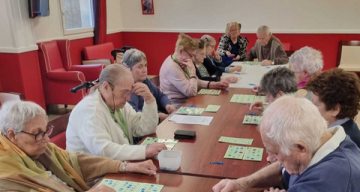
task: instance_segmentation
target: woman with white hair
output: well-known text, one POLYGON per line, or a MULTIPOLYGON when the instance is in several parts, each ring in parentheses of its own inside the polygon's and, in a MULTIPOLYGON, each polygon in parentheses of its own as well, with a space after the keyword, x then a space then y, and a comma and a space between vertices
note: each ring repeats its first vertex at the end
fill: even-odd
POLYGON ((321 52, 313 48, 306 46, 294 52, 291 56, 289 60, 289 68, 295 73, 298 84, 298 88, 304 88, 309 80, 319 74, 320 74, 323 68, 323 57, 321 52))
MULTIPOLYGON (((159 116, 160 121, 164 120, 168 115, 176 110, 175 106, 171 104, 167 96, 155 85, 147 78, 148 73, 147 72, 147 64, 148 66, 146 55, 142 51, 133 48, 126 51, 123 57, 123 64, 129 67, 132 73, 135 82, 140 82, 145 84, 149 89, 152 94, 155 98, 158 106, 159 116)), ((129 102, 136 111, 142 111, 144 104, 144 98, 132 92, 129 102)))
POLYGON ((156 173, 156 168, 151 160, 134 163, 128 163, 120 161, 78 153, 70 153, 59 148, 56 145, 49 143, 49 136, 54 128, 47 126, 48 120, 45 111, 38 105, 32 102, 23 101, 5 102, 0 111, 0 191, 57 191, 61 192, 74 191, 109 191, 108 187, 96 187, 91 189, 89 183, 95 179, 107 173, 130 172, 135 172, 153 175, 156 173))
POLYGON ((305 191, 338 191, 355 192, 360 191, 360 186, 357 184, 360 179, 360 150, 351 139, 347 136, 342 128, 338 126, 331 129, 327 129, 327 124, 317 108, 308 99, 291 96, 284 96, 271 103, 264 112, 259 128, 262 140, 268 155, 277 161, 248 176, 233 180, 226 179, 221 181, 213 187, 213 191, 218 192, 243 191, 247 191, 251 188, 258 187, 269 187, 268 191, 274 192, 286 190, 290 192, 305 191), (273 187, 280 187, 280 189, 273 187))

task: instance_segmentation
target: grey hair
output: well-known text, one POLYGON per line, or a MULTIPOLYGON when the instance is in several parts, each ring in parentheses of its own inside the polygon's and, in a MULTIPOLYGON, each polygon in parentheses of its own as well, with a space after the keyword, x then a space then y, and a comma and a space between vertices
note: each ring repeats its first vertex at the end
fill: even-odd
POLYGON ((297 84, 294 72, 289 69, 285 67, 278 67, 271 70, 264 75, 261 80, 260 85, 260 91, 265 93, 266 94, 271 94, 274 98, 281 91, 285 93, 292 93, 297 91, 297 84))
POLYGON ((208 47, 211 43, 212 42, 216 43, 216 42, 215 38, 210 35, 206 34, 202 36, 201 37, 200 39, 204 41, 205 48, 206 47, 208 47))
POLYGON ((270 35, 271 33, 270 27, 269 27, 265 25, 261 25, 263 26, 259 26, 257 30, 257 34, 265 34, 270 35))
POLYGON ((305 71, 311 75, 315 74, 319 72, 323 69, 323 57, 321 52, 313 48, 306 46, 296 51, 290 56, 289 61, 289 67, 295 72, 300 72, 305 71))
POLYGON ((225 33, 228 37, 230 34, 229 35, 230 29, 231 27, 236 26, 238 30, 241 30, 241 23, 237 22, 229 22, 229 24, 228 22, 226 26, 225 33))
POLYGON ((312 102, 307 99, 288 95, 285 95, 276 100, 265 109, 259 128, 262 136, 267 138, 275 144, 279 146, 280 152, 286 155, 290 155, 291 148, 296 144, 301 143, 309 149, 309 153, 313 154, 321 144, 320 140, 327 128, 327 124, 317 108, 312 102))
POLYGON ((123 63, 129 67, 131 69, 136 64, 142 61, 143 60, 147 60, 146 55, 141 51, 137 49, 133 48, 126 51, 123 57, 123 63))
POLYGON ((129 74, 131 77, 131 73, 127 66, 120 64, 113 64, 106 66, 101 72, 99 77, 99 81, 98 85, 100 85, 105 81, 111 84, 111 85, 115 85, 115 81, 116 83, 119 79, 127 77, 129 74))
POLYGON ((0 113, 0 130, 3 135, 6 135, 9 128, 13 128, 15 132, 19 132, 23 130, 24 130, 26 124, 33 119, 38 116, 43 116, 47 117, 45 110, 37 104, 33 102, 29 101, 8 101, 10 102, 6 102, 1 106, 0 113))

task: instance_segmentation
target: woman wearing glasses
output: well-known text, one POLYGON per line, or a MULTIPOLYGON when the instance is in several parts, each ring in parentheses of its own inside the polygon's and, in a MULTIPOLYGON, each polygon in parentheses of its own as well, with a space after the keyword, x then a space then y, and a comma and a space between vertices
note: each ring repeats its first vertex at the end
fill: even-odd
POLYGON ((25 101, 5 102, 0 111, 0 191, 59 191, 63 192, 72 191, 112 191, 108 188, 103 186, 96 187, 91 189, 88 183, 101 176, 108 173, 125 172, 137 172, 152 175, 156 173, 156 168, 150 160, 137 163, 128 163, 105 158, 76 153, 69 153, 59 148, 53 144, 49 143, 49 136, 52 130, 52 127, 47 126, 47 117, 45 112, 41 107, 34 103, 25 101))
POLYGON ((196 75, 196 70, 193 61, 194 56, 196 51, 199 47, 199 39, 194 39, 189 36, 185 34, 181 33, 178 37, 174 53, 166 58, 161 67, 159 77, 160 75, 160 88, 168 97, 173 104, 178 106, 182 104, 189 97, 197 95, 198 88, 224 89, 228 87, 228 83, 223 83, 199 80, 196 75))

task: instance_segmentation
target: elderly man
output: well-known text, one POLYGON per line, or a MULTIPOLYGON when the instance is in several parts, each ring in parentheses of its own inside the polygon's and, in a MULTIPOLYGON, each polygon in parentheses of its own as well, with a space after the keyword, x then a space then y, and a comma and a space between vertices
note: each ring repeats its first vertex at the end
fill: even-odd
POLYGON ((304 88, 309 80, 319 74, 320 74, 324 64, 323 65, 323 60, 322 53, 319 51, 310 47, 306 46, 294 52, 291 56, 289 60, 289 68, 295 73, 298 84, 298 88, 304 88))
POLYGON ((139 160, 153 157, 158 154, 161 150, 166 148, 164 144, 157 143, 148 145, 133 145, 133 137, 146 135, 154 133, 158 122, 158 118, 157 105, 154 97, 145 84, 139 82, 134 84, 134 80, 130 71, 127 67, 118 64, 114 64, 106 67, 101 73, 99 78, 99 82, 94 92, 87 96, 75 106, 71 113, 66 133, 67 141, 67 148, 69 151, 90 153, 96 155, 104 156, 119 160, 139 160), (127 102, 132 92, 144 98, 144 106, 142 112, 136 112, 127 102))
MULTIPOLYGON (((277 160, 277 161, 260 170, 249 176, 233 180, 226 179, 221 181, 213 187, 214 192, 245 191, 253 187, 280 187, 290 192, 305 191, 342 191, 353 192, 360 191, 360 186, 357 184, 360 179, 360 150, 351 139, 347 136, 341 127, 335 127, 331 129, 327 129, 327 125, 325 120, 321 115, 318 109, 308 100, 304 98, 298 98, 291 96, 283 96, 272 103, 265 111, 260 126, 260 131, 261 137, 268 154, 277 160)), ((270 188, 266 191, 281 191, 277 188, 270 188)))
POLYGON ((256 57, 262 64, 263 65, 271 65, 284 64, 288 63, 288 59, 287 55, 282 46, 282 44, 280 40, 272 34, 269 27, 267 26, 260 26, 257 31, 257 37, 258 39, 255 44, 251 49, 247 59, 251 61, 255 59, 256 57))
POLYGON ((57 191, 61 192, 80 191, 111 191, 106 187, 97 187, 90 189, 89 183, 95 179, 107 173, 128 172, 135 172, 154 175, 157 169, 150 159, 144 162, 130 163, 123 162, 106 158, 82 154, 69 153, 48 142, 53 128, 47 125, 48 121, 45 111, 38 105, 34 103, 25 101, 5 102, 0 111, 0 191, 57 191))

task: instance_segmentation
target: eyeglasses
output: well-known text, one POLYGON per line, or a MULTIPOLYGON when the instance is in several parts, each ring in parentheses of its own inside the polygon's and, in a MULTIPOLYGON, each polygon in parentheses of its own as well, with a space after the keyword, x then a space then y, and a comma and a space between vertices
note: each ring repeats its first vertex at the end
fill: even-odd
POLYGON ((47 128, 47 130, 45 132, 41 131, 38 133, 37 134, 31 133, 25 131, 21 131, 19 132, 27 134, 35 137, 33 138, 37 141, 43 140, 42 139, 46 136, 44 135, 49 136, 52 132, 54 127, 53 125, 49 125, 47 128))

